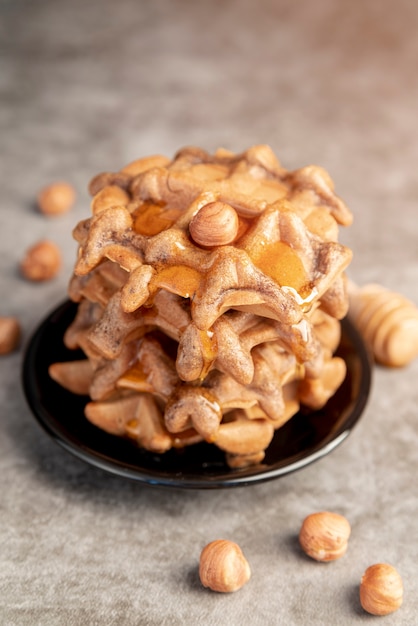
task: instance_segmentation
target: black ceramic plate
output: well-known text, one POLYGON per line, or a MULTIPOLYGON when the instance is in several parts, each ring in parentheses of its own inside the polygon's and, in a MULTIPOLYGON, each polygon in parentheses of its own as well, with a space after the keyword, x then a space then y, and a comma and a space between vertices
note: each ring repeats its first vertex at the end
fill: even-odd
POLYGON ((107 434, 88 422, 83 411, 87 398, 75 395, 63 389, 48 376, 48 368, 51 363, 82 358, 82 354, 67 350, 63 344, 63 333, 75 316, 76 306, 67 300, 49 315, 38 328, 27 347, 23 367, 23 385, 27 400, 36 418, 44 428, 62 447, 90 464, 117 475, 139 481, 145 484, 181 488, 221 488, 247 485, 276 478, 301 468, 331 452, 347 437, 361 415, 367 401, 371 379, 371 369, 368 355, 361 338, 347 318, 342 324, 342 339, 338 351, 347 364, 347 375, 343 384, 321 411, 302 410, 276 432, 262 464, 241 470, 227 468, 223 453, 214 446, 204 443, 180 450, 172 450, 160 455, 141 450, 129 441, 107 434))

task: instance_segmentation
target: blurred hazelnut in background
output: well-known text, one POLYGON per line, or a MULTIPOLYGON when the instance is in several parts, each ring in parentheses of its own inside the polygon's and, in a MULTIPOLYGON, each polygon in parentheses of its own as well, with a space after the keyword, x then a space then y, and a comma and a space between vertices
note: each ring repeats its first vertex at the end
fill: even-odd
POLYGON ((44 240, 35 244, 27 250, 20 264, 20 269, 23 276, 29 280, 38 282, 49 280, 55 277, 61 268, 62 264, 61 252, 56 244, 48 240, 44 240))
POLYGON ((56 216, 68 212, 74 204, 76 199, 76 193, 74 187, 70 184, 63 181, 58 181, 42 188, 39 193, 37 199, 37 204, 40 211, 42 214, 50 216, 56 216))

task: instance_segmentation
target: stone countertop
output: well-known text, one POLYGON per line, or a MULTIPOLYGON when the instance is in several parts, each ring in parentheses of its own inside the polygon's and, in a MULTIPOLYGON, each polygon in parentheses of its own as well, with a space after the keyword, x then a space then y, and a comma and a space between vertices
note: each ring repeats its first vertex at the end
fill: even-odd
POLYGON ((0 623, 9 625, 182 625, 359 624, 371 621, 358 604, 359 577, 370 564, 382 561, 394 564, 404 579, 405 599, 401 609, 381 623, 412 626, 418 622, 418 593, 416 572, 418 440, 418 362, 398 371, 375 366, 372 392, 366 410, 349 438, 330 455, 306 468, 275 481, 228 490, 162 490, 113 476, 82 462, 57 446, 36 423, 25 402, 19 379, 24 347, 43 317, 64 299, 77 249, 70 230, 89 213, 87 183, 96 172, 115 169, 137 157, 161 152, 170 156, 182 145, 198 145, 210 151, 222 146, 238 152, 254 144, 268 143, 289 170, 312 163, 325 166, 355 216, 354 224, 342 233, 342 240, 355 251, 349 275, 359 284, 377 282, 418 302, 418 157, 417 4, 408 0, 354 3, 227 0, 220 2, 76 0, 0 0, 0 193, 1 315, 17 315, 25 332, 21 350, 0 359, 0 623), (239 542, 252 566, 252 580, 236 594, 221 595, 202 589, 197 576, 198 555, 206 543, 221 536, 239 542), (305 514, 326 509, 342 513, 351 521, 352 533, 348 554, 332 564, 318 564, 302 555, 297 544, 297 533, 305 514), (50 238, 61 246, 65 264, 58 278, 45 284, 30 284, 20 277, 17 267, 25 249, 39 238, 50 238), (33 208, 38 188, 59 178, 74 184, 79 194, 75 208, 63 217, 46 219, 33 208))

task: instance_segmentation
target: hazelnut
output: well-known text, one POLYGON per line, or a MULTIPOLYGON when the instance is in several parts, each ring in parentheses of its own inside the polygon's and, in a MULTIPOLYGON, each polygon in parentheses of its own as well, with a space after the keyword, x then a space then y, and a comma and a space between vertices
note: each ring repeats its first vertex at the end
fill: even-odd
POLYGON ((21 272, 25 278, 34 281, 43 281, 51 279, 56 276, 61 267, 61 254, 57 245, 50 241, 45 240, 37 243, 28 249, 20 265, 21 272))
POLYGON ((203 586, 218 592, 232 592, 238 590, 250 579, 251 573, 250 567, 239 546, 234 542, 227 540, 219 539, 208 544, 202 551, 200 558, 199 575, 203 586))
POLYGON ((403 585, 401 576, 393 566, 385 563, 380 563, 372 565, 366 569, 361 579, 360 590, 360 603, 364 610, 373 615, 386 615, 395 611, 401 606, 403 599, 403 585))
POLYGON ((7 354, 13 351, 17 346, 20 340, 21 331, 20 325, 17 319, 13 317, 0 317, 0 354, 2 355, 7 354))
POLYGON ((304 519, 299 535, 299 541, 302 548, 307 555, 316 560, 323 562, 335 560, 343 556, 347 549, 351 528, 349 523, 345 517, 339 514, 325 511, 315 513, 308 516, 304 519))
POLYGON ((66 212, 71 209, 75 201, 76 195, 75 191, 72 185, 60 181, 49 185, 41 189, 38 195, 37 201, 39 209, 43 214, 51 216, 58 215, 66 212))
POLYGON ((206 204, 194 215, 189 225, 189 231, 192 238, 198 245, 205 247, 211 247, 227 245, 233 242, 237 236, 239 225, 239 219, 237 213, 233 207, 226 203, 217 201, 206 204))

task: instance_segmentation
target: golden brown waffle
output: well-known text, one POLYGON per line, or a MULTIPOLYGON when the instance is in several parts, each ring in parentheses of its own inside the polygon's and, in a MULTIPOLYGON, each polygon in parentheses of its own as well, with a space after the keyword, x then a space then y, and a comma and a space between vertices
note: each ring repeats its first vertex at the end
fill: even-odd
POLYGON ((79 364, 85 374, 74 381, 75 364, 54 364, 50 375, 76 393, 89 393, 92 401, 86 406, 86 418, 112 434, 131 437, 144 448, 160 452, 206 439, 226 452, 228 463, 235 468, 261 461, 275 431, 297 411, 301 402, 315 409, 323 405, 339 386, 345 374, 345 363, 332 355, 339 341, 340 319, 347 313, 348 299, 344 272, 351 259, 351 251, 337 241, 339 226, 351 223, 351 213, 336 195, 327 172, 313 165, 290 173, 282 167, 268 146, 255 146, 240 155, 219 149, 213 156, 198 148, 184 148, 171 160, 159 156, 135 161, 118 172, 100 174, 90 183, 92 217, 79 223, 73 233, 79 244, 79 254, 69 289, 70 297, 79 304, 77 316, 64 337, 68 348, 80 347, 88 358, 79 364))

